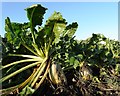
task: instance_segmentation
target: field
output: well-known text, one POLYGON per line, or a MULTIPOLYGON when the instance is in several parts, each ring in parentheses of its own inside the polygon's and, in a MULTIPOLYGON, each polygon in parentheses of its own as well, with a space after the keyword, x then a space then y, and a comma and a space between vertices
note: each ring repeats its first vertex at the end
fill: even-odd
POLYGON ((2 83, 2 88, 0 92, 2 96, 9 96, 10 94, 24 96, 28 95, 37 96, 120 96, 120 42, 107 38, 102 34, 92 34, 92 37, 90 37, 85 40, 76 40, 74 35, 78 27, 77 21, 70 24, 67 23, 67 19, 63 18, 61 12, 55 12, 50 16, 43 27, 42 25, 43 17, 47 9, 38 4, 37 4, 26 8, 26 9, 29 22, 18 23, 16 22, 12 22, 8 16, 5 20, 5 30, 6 32, 5 37, 1 37, 2 41, 0 47, 2 47, 2 65, 0 66, 0 70, 2 70, 2 77, 0 80, 1 85, 2 83))

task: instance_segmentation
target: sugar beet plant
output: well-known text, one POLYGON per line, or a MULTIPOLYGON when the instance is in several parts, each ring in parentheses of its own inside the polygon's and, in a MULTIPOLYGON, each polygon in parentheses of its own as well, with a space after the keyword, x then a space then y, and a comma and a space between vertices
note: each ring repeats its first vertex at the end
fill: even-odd
POLYGON ((71 25, 67 25, 66 21, 59 12, 54 12, 52 16, 48 18, 48 19, 43 27, 42 25, 43 17, 47 8, 42 7, 41 5, 37 4, 25 9, 27 11, 27 15, 29 22, 25 23, 17 23, 11 22, 9 17, 8 16, 5 20, 5 28, 6 32, 5 37, 3 40, 3 63, 0 69, 1 70, 3 71, 3 78, 0 79, 0 83, 7 84, 14 82, 15 78, 14 77, 22 72, 24 74, 31 73, 28 78, 22 82, 21 82, 17 85, 13 87, 7 88, 2 90, 3 93, 8 93, 15 90, 21 90, 20 94, 32 94, 43 82, 47 77, 48 72, 49 76, 52 82, 56 84, 61 83, 61 82, 66 83, 67 82, 64 73, 61 68, 53 59, 57 51, 57 47, 56 46, 59 42, 61 37, 64 37, 70 34, 71 34, 71 38, 77 28, 77 23, 72 23, 71 25), (9 64, 5 63, 7 59, 8 58, 9 58, 9 64), (55 71, 55 69, 56 71, 58 67, 60 72, 55 71), (29 69, 33 70, 31 71, 27 70, 29 69), (11 60, 10 58, 14 57, 11 60), (60 80, 63 79, 62 81, 60 80))

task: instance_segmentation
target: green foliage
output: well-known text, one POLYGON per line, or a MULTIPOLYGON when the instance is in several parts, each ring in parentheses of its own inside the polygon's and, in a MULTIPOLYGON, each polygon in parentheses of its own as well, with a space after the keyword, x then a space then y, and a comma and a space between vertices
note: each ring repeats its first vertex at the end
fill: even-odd
MULTIPOLYGON (((28 79, 24 79, 24 82, 22 83, 18 82, 17 84, 19 84, 18 89, 23 89, 21 93, 30 93, 32 92, 30 88, 37 89, 43 82, 47 76, 47 74, 49 71, 50 67, 54 60, 54 56, 57 54, 57 50, 58 50, 56 46, 60 44, 59 43, 61 40, 61 38, 67 37, 66 39, 72 38, 72 35, 74 35, 75 31, 77 28, 77 23, 73 23, 70 25, 66 25, 67 23, 60 13, 58 12, 54 12, 52 16, 47 20, 45 25, 43 27, 41 26, 42 24, 43 15, 45 14, 46 8, 45 8, 38 4, 39 5, 34 5, 26 9, 28 18, 30 22, 24 23, 15 23, 10 21, 9 16, 5 21, 5 25, 6 23, 5 30, 6 30, 5 41, 3 41, 5 50, 4 50, 6 59, 5 57, 3 61, 3 65, 0 69, 2 69, 3 70, 5 74, 3 75, 4 77, 0 79, 0 82, 3 82, 8 83, 9 87, 10 85, 13 80, 12 80, 13 76, 15 78, 17 74, 19 74, 22 72, 30 69, 32 72, 28 73, 31 74, 28 79), (16 57, 14 60, 8 62, 4 61, 10 58, 6 55, 16 57), (41 80, 39 82, 39 77, 42 76, 41 80), (36 85, 37 81, 39 83, 36 85), (38 26, 38 29, 35 27, 38 26), (17 58, 18 56, 19 58, 18 60, 17 58), (16 66, 20 66, 19 68, 16 66), (39 66, 38 67, 38 68, 35 67, 39 66), (10 81, 11 81, 11 82, 7 82, 10 81)), ((64 43, 66 41, 65 39, 64 43)))
POLYGON ((112 63, 112 65, 116 64, 116 62, 115 57, 120 55, 120 53, 118 53, 118 49, 119 51, 120 49, 117 48, 120 44, 118 41, 110 40, 104 36, 100 34, 92 34, 94 35, 90 38, 86 40, 81 41, 80 44, 81 48, 80 49, 86 60, 91 63, 96 65, 97 66, 102 66, 100 67, 111 65, 112 63), (115 46, 113 43, 113 42, 117 44, 115 46))
MULTIPOLYGON (((3 40, 2 41, 0 45, 0 48, 2 44, 2 56, 3 54, 2 66, 0 66, 0 70, 4 71, 3 72, 3 76, 0 80, 3 84, 3 88, 7 88, 12 92, 13 90, 11 86, 15 86, 15 90, 20 90, 20 95, 25 94, 33 94, 47 79, 49 82, 47 75, 53 62, 55 62, 55 64, 59 64, 66 73, 72 70, 71 74, 73 74, 77 79, 76 78, 77 85, 78 83, 77 88, 80 86, 81 93, 84 95, 83 90, 87 91, 86 90, 83 85, 87 82, 83 77, 82 73, 86 73, 92 77, 94 77, 86 80, 90 81, 90 79, 92 83, 106 83, 108 87, 112 88, 112 87, 116 88, 120 87, 117 85, 120 85, 118 76, 120 75, 120 43, 119 41, 111 40, 103 35, 101 34, 92 34, 92 37, 89 38, 85 40, 75 40, 75 36, 74 35, 78 27, 78 26, 77 22, 73 22, 72 24, 67 24, 66 20, 63 18, 60 12, 55 12, 47 19, 45 24, 44 25, 42 24, 43 18, 44 15, 47 9, 38 4, 29 7, 25 9, 27 11, 27 15, 29 22, 23 23, 21 23, 11 22, 9 17, 8 16, 5 20, 5 32, 6 30, 5 38, 0 38, 3 40), (79 75, 74 73, 74 72, 78 71, 79 75), (84 71, 86 68, 89 72, 84 71), (94 71, 95 68, 97 72, 94 71), (91 71, 93 72, 89 73, 91 71)), ((3 92, 8 93, 8 89, 4 89, 3 92)), ((75 77, 73 78, 70 79, 75 79, 75 77)))

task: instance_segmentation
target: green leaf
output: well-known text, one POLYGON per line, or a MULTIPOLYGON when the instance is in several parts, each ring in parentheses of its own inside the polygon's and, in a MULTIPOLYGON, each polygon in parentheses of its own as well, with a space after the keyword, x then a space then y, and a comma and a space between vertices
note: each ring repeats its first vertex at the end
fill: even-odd
POLYGON ((83 60, 83 55, 81 54, 79 54, 77 55, 80 60, 83 60))
POLYGON ((21 96, 26 95, 32 95, 35 91, 35 89, 33 89, 27 85, 26 87, 25 85, 25 89, 24 87, 20 93, 21 96))
POLYGON ((16 49, 20 48, 21 43, 23 43, 22 39, 24 39, 24 41, 28 41, 29 40, 29 44, 31 40, 30 39, 32 37, 28 36, 25 36, 29 33, 26 31, 30 26, 29 23, 25 23, 21 24, 23 23, 19 23, 11 22, 8 16, 5 20, 5 28, 6 34, 5 35, 7 39, 7 43, 8 42, 13 45, 13 48, 16 49))
POLYGON ((65 36, 66 34, 70 37, 72 37, 75 33, 78 27, 78 26, 77 22, 73 22, 75 23, 69 24, 66 28, 65 36))
POLYGON ((36 5, 33 5, 25 9, 27 12, 27 16, 31 23, 34 28, 36 25, 41 25, 42 23, 43 15, 44 15, 46 10, 48 9, 43 7, 39 4, 34 4, 36 5))
POLYGON ((55 23, 53 31, 55 34, 55 41, 56 43, 60 41, 60 34, 61 36, 63 32, 66 27, 66 24, 62 23, 55 23))
POLYGON ((36 33, 35 35, 36 29, 35 30, 36 25, 37 25, 41 26, 42 24, 43 16, 45 13, 45 12, 47 9, 43 7, 39 4, 34 4, 36 5, 33 5, 25 9, 27 12, 27 16, 30 22, 30 27, 33 41, 33 43, 37 46, 35 38, 36 38, 36 33))
POLYGON ((66 23, 66 21, 62 16, 60 12, 56 12, 56 10, 49 18, 46 22, 46 24, 47 24, 52 21, 60 21, 64 23, 66 23))
MULTIPOLYGON (((63 31, 65 30, 67 22, 65 20, 62 16, 60 12, 55 12, 48 18, 48 20, 46 21, 46 26, 49 26, 50 32, 49 32, 50 35, 52 35, 50 36, 53 40, 54 42, 53 44, 55 43, 58 43, 60 41, 60 37, 62 37, 63 36, 63 31), (51 29, 52 28, 52 29, 51 29)), ((47 33, 48 33, 48 32, 47 33)))
POLYGON ((73 65, 75 60, 74 56, 73 58, 72 56, 70 59, 70 65, 73 65))
POLYGON ((74 65, 73 66, 75 70, 79 65, 80 64, 78 60, 77 59, 74 61, 74 65))

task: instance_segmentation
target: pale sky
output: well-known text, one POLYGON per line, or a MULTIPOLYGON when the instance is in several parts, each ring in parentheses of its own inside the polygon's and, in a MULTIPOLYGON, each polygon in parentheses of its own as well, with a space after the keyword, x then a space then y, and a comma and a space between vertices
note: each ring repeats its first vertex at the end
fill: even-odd
POLYGON ((10 17, 11 21, 16 22, 20 22, 20 23, 29 21, 28 20, 27 17, 26 12, 24 9, 34 4, 40 4, 44 7, 48 8, 45 15, 44 16, 44 21, 55 11, 60 12, 69 24, 73 22, 77 22, 79 26, 77 31, 76 32, 76 37, 78 40, 85 39, 91 36, 93 32, 94 33, 99 33, 103 34, 107 37, 111 39, 118 39, 118 3, 116 2, 71 2, 61 2, 63 3, 58 2, 54 3, 56 2, 24 2, 22 3, 18 2, 12 3, 14 2, 3 2, 2 5, 2 32, 0 33, 3 37, 5 32, 4 29, 4 21, 6 17, 10 17))

